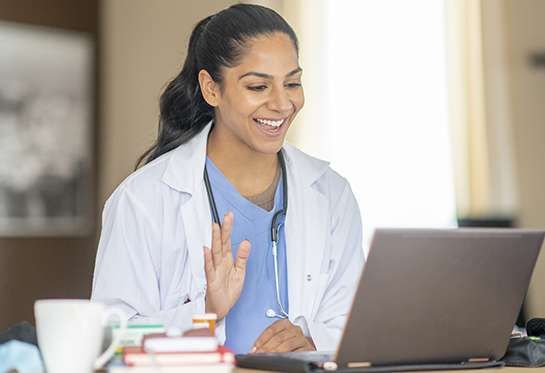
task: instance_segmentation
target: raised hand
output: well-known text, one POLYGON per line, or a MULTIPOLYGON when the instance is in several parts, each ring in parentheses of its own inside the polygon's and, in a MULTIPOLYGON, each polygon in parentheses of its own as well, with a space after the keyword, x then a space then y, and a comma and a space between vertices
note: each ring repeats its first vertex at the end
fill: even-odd
POLYGON ((250 250, 250 242, 244 239, 239 246, 235 260, 233 258, 230 237, 233 220, 233 214, 230 210, 223 218, 221 230, 217 223, 213 223, 212 228, 212 249, 205 246, 204 251, 205 272, 207 281, 206 304, 205 308, 207 313, 216 313, 219 320, 223 319, 236 302, 241 293, 243 287, 245 275, 245 269, 250 250))
POLYGON ((311 337, 304 336, 300 327, 293 324, 287 319, 282 319, 276 321, 264 330, 254 343, 251 349, 250 353, 265 352, 279 352, 302 351, 312 351, 317 350, 311 337))

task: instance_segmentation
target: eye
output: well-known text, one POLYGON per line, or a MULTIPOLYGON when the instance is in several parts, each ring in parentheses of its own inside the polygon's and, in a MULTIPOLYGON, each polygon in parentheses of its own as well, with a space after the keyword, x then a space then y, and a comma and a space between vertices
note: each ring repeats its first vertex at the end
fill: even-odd
POLYGON ((301 87, 301 83, 289 83, 284 86, 288 89, 295 89, 301 87))
POLYGON ((261 92, 265 90, 268 87, 265 85, 261 85, 257 86, 248 86, 247 89, 249 89, 251 91, 257 92, 261 92))

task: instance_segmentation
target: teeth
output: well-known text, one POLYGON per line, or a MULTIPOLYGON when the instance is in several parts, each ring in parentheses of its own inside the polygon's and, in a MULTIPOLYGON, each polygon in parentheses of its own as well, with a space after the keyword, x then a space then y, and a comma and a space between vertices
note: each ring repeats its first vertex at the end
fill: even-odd
POLYGON ((256 121, 262 124, 265 124, 271 126, 278 127, 283 123, 284 119, 278 121, 274 121, 261 119, 256 119, 256 121))

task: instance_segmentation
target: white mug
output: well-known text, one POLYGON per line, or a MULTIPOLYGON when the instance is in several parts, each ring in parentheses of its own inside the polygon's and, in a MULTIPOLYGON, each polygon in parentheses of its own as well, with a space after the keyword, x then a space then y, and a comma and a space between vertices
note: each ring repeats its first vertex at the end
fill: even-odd
POLYGON ((127 327, 126 315, 119 309, 113 308, 106 308, 103 303, 82 299, 44 299, 35 301, 34 308, 38 344, 47 373, 91 373, 100 368, 111 359, 120 344, 127 327), (110 315, 117 315, 120 320, 120 331, 106 350, 100 354, 103 343, 105 330, 110 315))

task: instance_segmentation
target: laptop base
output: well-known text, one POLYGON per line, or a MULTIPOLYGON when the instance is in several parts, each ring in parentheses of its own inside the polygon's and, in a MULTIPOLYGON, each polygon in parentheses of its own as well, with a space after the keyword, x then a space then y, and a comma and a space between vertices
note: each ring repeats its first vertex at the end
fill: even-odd
POLYGON ((320 363, 311 362, 307 360, 290 358, 283 356, 275 356, 272 354, 259 354, 235 355, 237 367, 264 370, 270 370, 278 372, 305 373, 325 373, 329 372, 344 373, 365 373, 388 372, 432 371, 445 370, 478 369, 487 368, 502 368, 505 364, 500 361, 496 361, 480 363, 452 364, 417 364, 405 365, 361 367, 357 368, 324 369, 320 363))

